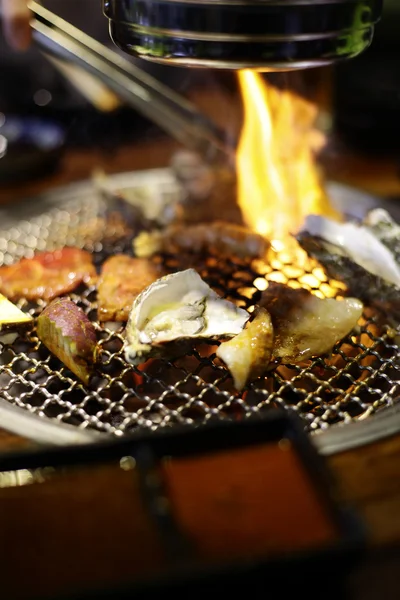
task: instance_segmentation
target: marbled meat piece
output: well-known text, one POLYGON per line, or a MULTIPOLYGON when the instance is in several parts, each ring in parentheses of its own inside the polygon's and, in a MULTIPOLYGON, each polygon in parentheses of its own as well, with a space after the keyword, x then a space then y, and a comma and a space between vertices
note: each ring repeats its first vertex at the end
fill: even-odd
POLYGON ((122 254, 118 254, 111 257, 104 262, 98 284, 98 318, 100 322, 111 321, 124 322, 128 320, 129 315, 133 302, 139 293, 159 278, 162 274, 161 267, 156 265, 149 260, 144 258, 133 258, 127 255, 122 254))
POLYGON ((87 251, 71 247, 67 247, 54 251, 46 251, 38 253, 32 258, 24 258, 12 265, 0 267, 0 291, 12 301, 16 301, 23 297, 29 300, 43 299, 48 301, 65 294, 71 292, 83 283, 88 284, 93 283, 96 279, 96 273, 91 254, 87 251))
POLYGON ((137 256, 149 257, 158 252, 174 253, 181 252, 190 252, 197 253, 213 251, 224 255, 255 258, 264 257, 270 245, 269 241, 259 234, 244 226, 222 221, 216 221, 212 223, 200 223, 188 226, 179 224, 170 226, 162 231, 141 232, 133 242, 134 249, 137 256))

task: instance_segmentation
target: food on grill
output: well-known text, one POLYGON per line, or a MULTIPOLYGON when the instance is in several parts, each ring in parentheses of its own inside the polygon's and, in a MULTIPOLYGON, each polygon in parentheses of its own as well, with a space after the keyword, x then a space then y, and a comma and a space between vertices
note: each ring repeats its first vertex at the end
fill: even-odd
POLYGON ((233 378, 236 389, 241 391, 247 383, 261 376, 267 369, 272 360, 277 360, 282 363, 294 364, 308 360, 313 357, 330 352, 335 344, 350 332, 356 325, 362 314, 363 306, 361 301, 351 298, 340 301, 332 299, 320 299, 304 289, 294 289, 278 283, 271 282, 262 296, 256 315, 253 320, 248 322, 246 328, 234 338, 221 344, 215 353, 225 363, 233 378))
POLYGON ((241 257, 264 257, 269 247, 269 242, 262 236, 243 226, 221 221, 216 221, 212 223, 202 223, 190 226, 178 225, 173 225, 162 231, 142 232, 134 241, 134 249, 137 256, 148 257, 158 252, 175 253, 181 251, 185 251, 199 253, 203 251, 214 251, 220 254, 226 254, 241 257))
POLYGON ((241 332, 250 316, 248 312, 221 298, 205 283, 194 269, 186 269, 161 278, 144 290, 134 301, 126 328, 125 353, 126 360, 135 365, 142 363, 150 357, 166 356, 170 353, 184 352, 192 340, 229 338, 241 332))
POLYGON ((218 164, 207 162, 198 154, 184 149, 175 153, 171 160, 170 165, 173 174, 179 186, 180 194, 177 215, 179 219, 187 224, 193 224, 206 222, 210 223, 220 219, 222 214, 225 221, 239 224, 243 224, 243 217, 237 201, 237 185, 235 169, 225 163, 218 164))
POLYGON ((126 322, 134 300, 139 293, 160 277, 160 268, 147 259, 141 258, 133 258, 127 255, 121 254, 117 254, 107 259, 103 265, 98 283, 98 317, 100 322, 111 321, 126 322))
POLYGON ((39 316, 37 322, 37 335, 47 348, 87 385, 98 357, 98 346, 94 327, 82 309, 69 299, 64 297, 52 301, 39 316))
POLYGON ((66 247, 62 249, 50 252, 46 251, 37 254, 32 258, 24 258, 12 265, 0 267, 0 291, 13 301, 23 298, 30 300, 44 299, 49 300, 72 291, 82 283, 90 283, 97 277, 90 253, 80 249, 66 247))
POLYGON ((110 177, 101 169, 94 169, 92 180, 95 188, 106 202, 108 216, 118 214, 125 220, 125 228, 129 227, 133 231, 137 232, 141 229, 147 229, 152 226, 165 226, 169 224, 178 217, 179 210, 177 204, 177 193, 164 193, 164 186, 160 186, 160 190, 157 194, 157 187, 145 185, 139 187, 137 185, 117 187, 110 177))
POLYGON ((271 282, 262 296, 259 304, 270 312, 274 332, 274 339, 273 358, 285 363, 295 363, 304 361, 316 356, 325 354, 331 351, 334 345, 353 330, 362 314, 364 304, 356 298, 346 298, 342 300, 329 299, 321 299, 304 289, 294 289, 278 283, 271 282))
POLYGON ((12 343, 14 342, 19 330, 24 329, 32 323, 33 319, 29 314, 25 313, 7 299, 7 298, 0 294, 0 342, 5 343, 12 343))
POLYGON ((260 308, 252 321, 247 323, 247 327, 232 339, 222 343, 217 349, 216 354, 225 364, 233 377, 235 388, 240 391, 243 389, 247 382, 256 379, 264 373, 270 361, 272 355, 274 340, 273 328, 270 315, 264 308, 260 308))
POLYGON ((325 268, 329 276, 345 283, 350 293, 373 305, 380 307, 400 320, 400 226, 395 223, 387 212, 381 209, 377 209, 370 212, 362 224, 354 223, 338 223, 322 217, 312 215, 307 218, 301 232, 297 235, 297 239, 307 253, 318 260, 325 268))

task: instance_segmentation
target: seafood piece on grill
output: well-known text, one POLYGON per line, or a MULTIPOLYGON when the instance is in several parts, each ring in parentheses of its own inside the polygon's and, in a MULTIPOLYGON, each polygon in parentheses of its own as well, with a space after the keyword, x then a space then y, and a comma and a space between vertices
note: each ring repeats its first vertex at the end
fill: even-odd
POLYGON ((143 228, 147 229, 151 226, 166 226, 179 217, 179 209, 178 204, 179 196, 178 192, 174 193, 164 193, 164 189, 159 188, 155 184, 139 186, 126 184, 121 187, 115 184, 112 179, 101 169, 95 168, 92 177, 94 187, 105 200, 107 204, 107 213, 118 212, 124 219, 126 228, 136 232, 143 228))
POLYGON ((295 363, 304 361, 316 356, 325 354, 330 352, 335 344, 347 335, 355 328, 363 310, 363 303, 357 298, 347 298, 342 300, 328 299, 321 299, 304 289, 294 289, 282 284, 271 282, 262 296, 259 304, 270 313, 274 332, 273 358, 285 363, 295 363))
POLYGON ((247 383, 261 376, 268 368, 272 360, 292 364, 302 362, 316 356, 330 352, 335 344, 349 333, 356 325, 362 314, 363 304, 359 299, 348 298, 342 301, 331 299, 320 299, 304 289, 294 289, 278 283, 271 283, 263 294, 254 320, 248 323, 245 329, 234 338, 221 344, 215 353, 222 359, 231 373, 236 389, 241 391, 247 383))
POLYGON ((220 219, 222 214, 225 221, 239 224, 243 223, 243 217, 237 201, 237 186, 235 170, 228 164, 211 164, 195 153, 184 149, 175 153, 170 162, 171 169, 179 185, 181 192, 179 202, 179 213, 177 217, 187 225, 206 222, 210 223, 220 219))
POLYGON ((364 220, 364 226, 368 227, 381 242, 383 244, 391 251, 397 264, 400 265, 400 225, 396 223, 386 210, 377 208, 371 211, 367 214, 364 220))
POLYGON ((380 307, 400 320, 400 226, 395 223, 387 212, 381 209, 377 209, 370 212, 362 224, 354 223, 338 223, 322 217, 313 215, 308 216, 302 229, 296 237, 298 241, 308 254, 317 259, 325 268, 329 276, 345 283, 350 293, 369 303, 380 307))
POLYGON ((126 328, 125 353, 126 360, 135 365, 142 363, 151 357, 163 356, 180 351, 184 353, 191 342, 202 339, 220 339, 229 338, 241 332, 249 317, 249 313, 217 295, 202 279, 194 269, 188 269, 161 278, 144 290, 134 301, 126 328))
POLYGON ((260 308, 252 321, 248 323, 245 329, 232 339, 222 343, 217 349, 216 354, 225 364, 233 377, 235 388, 240 391, 244 388, 248 381, 254 380, 263 374, 267 368, 272 356, 274 341, 274 335, 271 317, 266 309, 260 308))
POLYGON ((18 331, 27 327, 33 322, 33 318, 29 314, 25 313, 16 306, 0 293, 0 342, 5 343, 12 343, 18 335, 18 331))
POLYGON ((96 278, 96 271, 89 252, 76 248, 66 247, 61 250, 40 252, 32 258, 24 258, 12 265, 0 267, 0 292, 4 293, 9 299, 15 301, 21 298, 32 300, 42 299, 49 300, 72 291, 82 283, 88 284, 93 282, 96 278))
POLYGON ((133 258, 127 255, 121 254, 117 254, 107 259, 103 264, 98 284, 98 317, 100 322, 110 321, 127 322, 132 304, 137 295, 161 276, 160 268, 145 258, 133 258))
POLYGON ((65 297, 52 301, 39 316, 37 322, 37 335, 47 348, 87 385, 98 357, 98 348, 95 330, 93 325, 81 308, 65 297))
POLYGON ((142 232, 134 241, 134 250, 136 255, 142 257, 148 257, 158 252, 175 253, 181 251, 185 251, 199 253, 205 251, 214 251, 218 253, 241 257, 264 257, 269 247, 269 242, 262 236, 243 226, 221 221, 216 221, 211 223, 203 223, 188 226, 180 225, 173 225, 162 231, 142 232))

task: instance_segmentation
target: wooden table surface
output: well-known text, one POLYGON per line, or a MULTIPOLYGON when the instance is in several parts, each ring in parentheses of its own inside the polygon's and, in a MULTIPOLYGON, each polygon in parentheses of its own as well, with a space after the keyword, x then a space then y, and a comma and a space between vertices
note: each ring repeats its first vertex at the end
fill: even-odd
MULTIPOLYGON (((342 498, 353 505, 366 524, 370 549, 369 556, 351 578, 352 597, 363 600, 400 598, 400 577, 396 574, 400 564, 400 434, 380 442, 329 457, 328 464, 335 477, 342 498)), ((60 169, 57 173, 45 179, 21 186, 3 187, 0 191, 0 204, 13 203, 22 197, 29 196, 73 180, 87 179, 94 167, 102 166, 107 173, 166 166, 176 145, 168 140, 152 140, 118 150, 113 156, 103 155, 97 152, 75 151, 68 152, 63 159, 60 169)), ((365 159, 349 156, 326 166, 328 174, 346 183, 356 184, 367 191, 393 197, 400 196, 399 165, 396 160, 365 159)), ((0 450, 5 451, 26 445, 28 441, 0 429, 0 450)), ((24 543, 23 533, 16 527, 16 537, 12 543, 24 543)), ((11 514, 10 519, 18 520, 18 516, 11 514)))

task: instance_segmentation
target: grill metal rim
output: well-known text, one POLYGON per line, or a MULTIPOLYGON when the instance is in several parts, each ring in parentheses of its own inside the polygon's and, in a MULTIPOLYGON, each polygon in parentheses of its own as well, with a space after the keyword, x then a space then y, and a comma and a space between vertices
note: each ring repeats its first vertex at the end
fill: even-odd
MULTIPOLYGON (((329 454, 376 440, 400 431, 400 409, 399 405, 400 397, 391 399, 392 406, 379 409, 374 416, 363 421, 353 421, 344 424, 332 425, 326 430, 313 433, 311 437, 321 453, 329 454)), ((34 439, 39 442, 61 445, 65 444, 90 443, 103 438, 108 434, 84 429, 32 414, 27 410, 11 404, 4 398, 0 397, 0 421, 4 427, 18 434, 34 439)), ((120 174, 110 178, 116 187, 133 186, 150 186, 156 193, 164 187, 172 190, 175 184, 172 174, 167 168, 149 171, 120 174)), ((359 216, 365 209, 384 205, 382 201, 358 191, 339 184, 331 183, 328 188, 334 200, 338 197, 348 207, 350 198, 353 216, 359 216)), ((81 182, 52 192, 43 196, 44 205, 56 207, 77 193, 82 196, 84 191, 90 195, 95 193, 91 182, 81 182)), ((12 219, 17 220, 25 214, 23 204, 15 210, 11 210, 13 217, 8 217, 10 227, 12 219)), ((40 206, 40 200, 35 198, 35 202, 30 201, 30 206, 40 206)))

